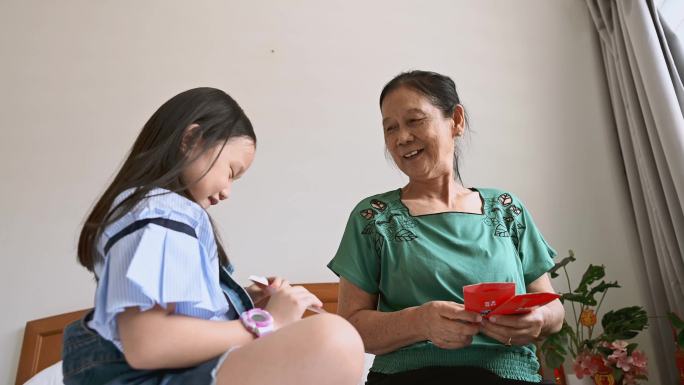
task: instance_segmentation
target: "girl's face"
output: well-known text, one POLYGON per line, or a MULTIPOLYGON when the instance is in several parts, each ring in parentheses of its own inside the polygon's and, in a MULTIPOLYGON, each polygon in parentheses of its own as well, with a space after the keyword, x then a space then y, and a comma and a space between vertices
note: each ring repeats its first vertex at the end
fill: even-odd
POLYGON ((463 134, 464 127, 463 110, 459 104, 452 117, 445 117, 442 111, 431 103, 424 95, 405 87, 401 87, 389 93, 384 99, 381 107, 385 144, 394 161, 400 169, 412 180, 422 180, 434 178, 453 172, 454 148, 454 138, 463 134))
MULTIPOLYGON (((218 204, 222 200, 227 199, 230 195, 232 183, 243 175, 250 166, 255 156, 255 144, 250 138, 238 137, 229 140, 224 146, 220 143, 201 154, 182 172, 181 177, 182 184, 189 185, 188 191, 195 201, 205 209, 212 205, 218 204)), ((192 159, 198 154, 191 152, 188 156, 192 159)))

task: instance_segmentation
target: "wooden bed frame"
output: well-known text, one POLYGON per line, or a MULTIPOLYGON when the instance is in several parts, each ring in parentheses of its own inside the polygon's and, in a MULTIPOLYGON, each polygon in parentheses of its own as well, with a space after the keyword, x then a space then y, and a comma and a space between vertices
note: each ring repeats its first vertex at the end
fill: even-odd
MULTIPOLYGON (((41 370, 61 360, 62 342, 63 329, 70 323, 81 318, 89 309, 85 309, 40 319, 28 321, 26 325, 15 384, 22 385, 41 370)), ((338 283, 313 283, 309 284, 301 284, 318 297, 324 304, 324 308, 329 312, 335 313, 337 309, 338 295, 338 283)), ((307 312, 306 316, 313 313, 307 312)))

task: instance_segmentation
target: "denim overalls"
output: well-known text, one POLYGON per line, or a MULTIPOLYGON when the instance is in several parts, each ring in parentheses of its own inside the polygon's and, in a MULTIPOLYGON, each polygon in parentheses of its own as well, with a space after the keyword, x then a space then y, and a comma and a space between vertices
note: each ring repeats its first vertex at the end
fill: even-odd
MULTIPOLYGON (((220 356, 191 368, 151 370, 137 370, 128 365, 123 354, 112 342, 105 339, 87 326, 87 322, 92 318, 92 310, 81 319, 68 325, 64 331, 64 341, 62 354, 63 360, 64 385, 99 384, 109 384, 113 385, 128 384, 150 385, 155 384, 204 384, 209 385, 214 381, 213 373, 219 362, 220 356)), ((246 292, 231 276, 232 266, 219 268, 219 276, 222 290, 229 303, 228 318, 232 320, 239 318, 239 314, 254 307, 252 300, 246 292)))

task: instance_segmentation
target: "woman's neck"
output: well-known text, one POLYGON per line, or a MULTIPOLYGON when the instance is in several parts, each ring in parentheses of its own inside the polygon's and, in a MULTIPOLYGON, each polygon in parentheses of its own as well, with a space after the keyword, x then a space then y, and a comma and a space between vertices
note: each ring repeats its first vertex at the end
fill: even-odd
POLYGON ((479 193, 470 190, 454 179, 452 175, 446 175, 435 178, 423 180, 410 180, 408 184, 402 189, 401 196, 402 201, 413 215, 418 215, 452 211, 475 213, 482 213, 482 208, 479 193))
POLYGON ((428 200, 437 201, 449 206, 457 197, 471 192, 460 183, 454 179, 452 175, 445 175, 439 177, 422 180, 410 180, 408 184, 402 189, 402 198, 409 200, 422 200, 426 199, 428 200))

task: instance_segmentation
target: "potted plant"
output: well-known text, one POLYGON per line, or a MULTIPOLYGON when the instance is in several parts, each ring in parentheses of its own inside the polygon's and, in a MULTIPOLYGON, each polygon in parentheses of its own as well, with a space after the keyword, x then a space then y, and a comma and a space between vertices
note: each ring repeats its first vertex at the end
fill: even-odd
POLYGON ((570 250, 569 255, 554 266, 550 271, 551 278, 559 277, 558 270, 564 271, 569 291, 561 293, 561 301, 571 308, 572 313, 567 316, 561 330, 557 333, 548 337, 542 344, 541 349, 547 365, 552 368, 560 368, 568 355, 572 358, 574 375, 579 379, 590 377, 596 385, 631 384, 638 384, 639 380, 647 379, 647 360, 643 352, 637 349, 637 344, 628 342, 646 328, 648 323, 647 314, 641 306, 632 306, 606 312, 600 318, 601 328, 597 328, 598 319, 605 296, 609 289, 620 287, 617 281, 605 281, 605 267, 590 264, 574 290, 565 266, 569 263, 575 261, 574 252, 570 250))
POLYGON ((678 317, 675 313, 669 313, 668 317, 671 323, 676 343, 676 364, 679 371, 680 384, 684 384, 684 321, 678 317))

